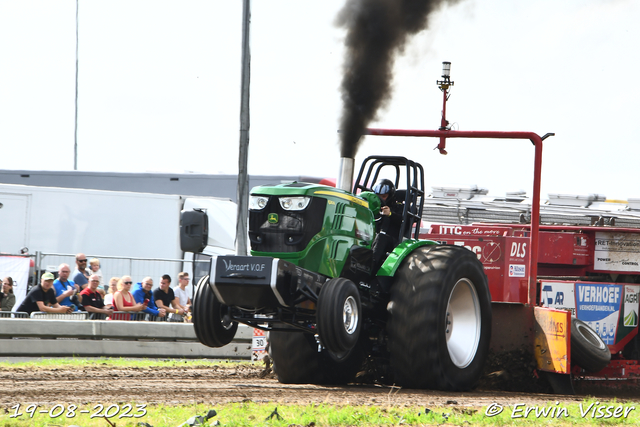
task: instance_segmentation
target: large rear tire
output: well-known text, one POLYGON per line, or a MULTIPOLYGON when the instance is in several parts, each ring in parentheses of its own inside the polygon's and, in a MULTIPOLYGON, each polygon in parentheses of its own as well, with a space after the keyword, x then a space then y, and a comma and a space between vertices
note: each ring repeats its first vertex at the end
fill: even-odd
POLYGON ((271 331, 269 335, 269 349, 275 372, 280 383, 289 384, 346 384, 353 380, 361 367, 365 357, 362 347, 359 343, 349 351, 337 354, 324 349, 318 353, 318 345, 314 337, 310 334, 298 332, 271 331))
POLYGON ((194 297, 192 309, 192 320, 196 335, 201 343, 209 347, 221 347, 231 342, 235 336, 238 326, 237 322, 225 322, 222 317, 227 310, 227 306, 222 304, 216 297, 209 284, 209 275, 202 277, 198 283, 194 297))
POLYGON ((332 278, 322 286, 319 294, 317 306, 317 322, 318 332, 322 343, 331 352, 339 354, 349 351, 355 346, 359 338, 362 320, 362 310, 359 292, 355 284, 347 278, 332 278))
POLYGON ((491 298, 484 269, 474 253, 460 246, 424 246, 416 249, 406 257, 396 273, 396 279, 391 291, 390 314, 388 325, 390 359, 396 382, 408 387, 460 391, 472 389, 480 378, 488 354, 491 331, 491 298))

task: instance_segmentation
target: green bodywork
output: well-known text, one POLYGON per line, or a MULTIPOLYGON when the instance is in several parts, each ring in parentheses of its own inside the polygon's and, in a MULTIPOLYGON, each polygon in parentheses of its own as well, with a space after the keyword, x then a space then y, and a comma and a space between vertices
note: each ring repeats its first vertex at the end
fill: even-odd
MULTIPOLYGON (((339 277, 341 273, 351 249, 354 245, 371 249, 375 233, 374 213, 380 210, 380 201, 376 193, 364 192, 357 196, 343 190, 318 184, 306 184, 298 183, 295 187, 287 184, 253 187, 250 195, 288 197, 304 196, 327 199, 321 230, 310 241, 304 250, 297 252, 264 252, 251 250, 252 256, 268 256, 283 259, 301 267, 331 277, 339 277)), ((403 259, 415 248, 436 243, 431 241, 405 240, 388 257, 378 272, 379 276, 393 276, 403 259)))
POLYGON ((251 195, 276 196, 303 196, 324 198, 327 202, 321 231, 314 236, 304 250, 299 252, 271 252, 267 253, 252 250, 250 255, 259 256, 269 256, 282 259, 309 270, 317 272, 330 277, 339 277, 351 248, 355 245, 370 248, 375 236, 374 217, 367 201, 346 191, 318 184, 310 184, 298 187, 292 187, 285 184, 270 186, 261 186, 251 189, 251 195))
POLYGON ((399 244, 389 255, 384 262, 377 274, 379 276, 383 276, 390 277, 394 276, 397 269, 406 256, 418 247, 429 245, 437 245, 437 242, 429 240, 423 240, 407 239, 399 244))

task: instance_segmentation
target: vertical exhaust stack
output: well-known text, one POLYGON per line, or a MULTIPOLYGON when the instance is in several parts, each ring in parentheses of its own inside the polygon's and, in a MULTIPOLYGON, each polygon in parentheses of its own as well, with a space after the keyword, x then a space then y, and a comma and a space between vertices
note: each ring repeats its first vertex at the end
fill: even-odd
POLYGON ((352 182, 344 178, 344 165, 346 160, 351 160, 351 175, 353 175, 353 164, 361 137, 370 123, 378 118, 379 111, 387 107, 391 99, 393 86, 393 74, 395 59, 399 54, 403 54, 410 37, 428 28, 430 14, 445 4, 456 4, 459 0, 346 0, 335 21, 337 26, 346 30, 345 39, 345 51, 341 89, 341 95, 343 104, 339 127, 340 131, 341 170, 340 189, 352 182))
POLYGON ((340 167, 338 179, 336 186, 338 188, 347 191, 352 191, 353 180, 355 159, 347 157, 340 157, 340 167))

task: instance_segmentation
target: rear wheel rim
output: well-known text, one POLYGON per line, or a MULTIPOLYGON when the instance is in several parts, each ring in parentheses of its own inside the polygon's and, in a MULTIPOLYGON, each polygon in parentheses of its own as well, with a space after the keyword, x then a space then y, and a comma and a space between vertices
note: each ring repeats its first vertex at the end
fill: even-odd
POLYGON ((356 330, 358 325, 359 319, 359 314, 356 299, 352 296, 348 296, 343 305, 343 320, 344 328, 347 334, 352 335, 356 330))
POLYGON ((448 352, 451 360, 455 366, 461 369, 465 368, 470 365, 473 361, 477 352, 481 333, 481 312, 479 298, 474 285, 468 278, 462 278, 454 286, 449 297, 447 305, 445 324, 445 333, 448 352))

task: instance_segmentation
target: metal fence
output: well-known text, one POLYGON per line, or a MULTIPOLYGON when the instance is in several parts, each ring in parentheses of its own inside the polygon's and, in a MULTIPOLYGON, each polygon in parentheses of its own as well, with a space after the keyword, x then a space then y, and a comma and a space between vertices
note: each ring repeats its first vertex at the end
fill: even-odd
MULTIPOLYGON (((122 257, 87 254, 87 260, 97 258, 100 262, 100 269, 104 281, 107 286, 110 277, 121 277, 125 275, 131 276, 134 283, 141 282, 144 277, 151 276, 156 283, 162 275, 169 274, 172 278, 172 284, 177 284, 177 274, 182 271, 188 272, 195 284, 203 275, 208 274, 208 268, 211 256, 197 253, 195 274, 193 274, 193 261, 189 259, 173 259, 151 258, 122 257)), ((68 264, 73 273, 76 267, 75 254, 37 252, 36 254, 0 254, 0 256, 28 258, 33 260, 30 272, 29 283, 39 283, 38 273, 51 272, 56 276, 60 264, 68 264)), ((86 267, 89 268, 89 262, 86 267)))
POLYGON ((164 316, 158 316, 142 312, 136 312, 116 311, 110 316, 99 313, 87 313, 87 319, 92 320, 114 320, 137 321, 164 322, 185 322, 185 320, 182 316, 174 314, 171 316, 168 315, 164 316))
POLYGON ((28 313, 20 312, 0 311, 0 319, 3 318, 29 318, 29 314, 28 313))
POLYGON ((20 312, 0 312, 0 318, 27 318, 44 320, 45 319, 68 320, 112 320, 135 321, 168 322, 186 322, 182 316, 158 316, 142 312, 114 311, 112 315, 97 313, 93 313, 81 311, 70 313, 31 312, 31 314, 20 312))
POLYGON ((70 320, 84 320, 88 317, 86 312, 64 313, 59 313, 37 312, 32 312, 29 318, 36 319, 47 319, 70 320))
MULTIPOLYGON (((140 283, 147 275, 154 280, 154 289, 159 285, 161 276, 167 273, 172 279, 171 287, 178 286, 177 274, 182 271, 188 272, 192 282, 186 288, 187 294, 193 297, 194 288, 200 278, 207 274, 209 269, 210 257, 203 254, 198 254, 195 260, 195 270, 193 269, 194 261, 185 259, 171 259, 124 257, 106 256, 87 254, 87 260, 97 258, 100 262, 100 270, 102 274, 104 290, 108 291, 109 280, 114 277, 130 276, 134 283, 140 283)), ((0 254, 0 256, 5 256, 29 258, 32 260, 28 280, 22 280, 26 283, 14 283, 14 290, 17 300, 14 309, 15 311, 32 285, 40 283, 40 275, 46 271, 53 273, 56 277, 60 264, 68 264, 73 273, 76 267, 75 260, 75 254, 36 252, 36 254, 0 254)), ((0 270, 0 275, 4 274, 0 270)))
MULTIPOLYGON (((176 259, 145 258, 104 256, 87 254, 87 259, 90 260, 96 257, 100 262, 100 269, 103 279, 103 285, 108 286, 109 280, 113 277, 121 277, 125 275, 130 276, 136 284, 148 276, 154 280, 154 285, 158 285, 161 276, 167 274, 171 276, 173 285, 177 285, 177 274, 182 271, 185 271, 192 275, 192 262, 187 260, 176 259)), ((72 271, 76 268, 75 259, 75 254, 45 253, 38 253, 36 259, 36 268, 40 271, 48 271, 57 274, 58 268, 60 264, 64 263, 69 265, 72 271)), ((197 264, 206 263, 209 261, 201 260, 203 261, 196 261, 197 264)), ((87 268, 91 267, 88 262, 87 268)))
MULTIPOLYGON (((193 264, 192 260, 176 259, 121 257, 95 255, 87 254, 87 260, 97 258, 100 262, 100 269, 103 279, 103 287, 107 292, 109 281, 112 277, 130 276, 134 283, 140 283, 146 277, 151 277, 154 282, 154 289, 159 285, 161 276, 167 273, 172 279, 172 287, 178 286, 177 275, 183 271, 188 273, 192 280, 186 290, 188 295, 193 296, 194 286, 201 277, 208 272, 210 257, 201 255, 195 261, 197 273, 193 274, 193 264)), ((39 252, 36 257, 35 265, 39 273, 46 271, 54 273, 57 277, 58 266, 63 263, 68 264, 73 272, 76 267, 74 254, 47 253, 39 252)))

